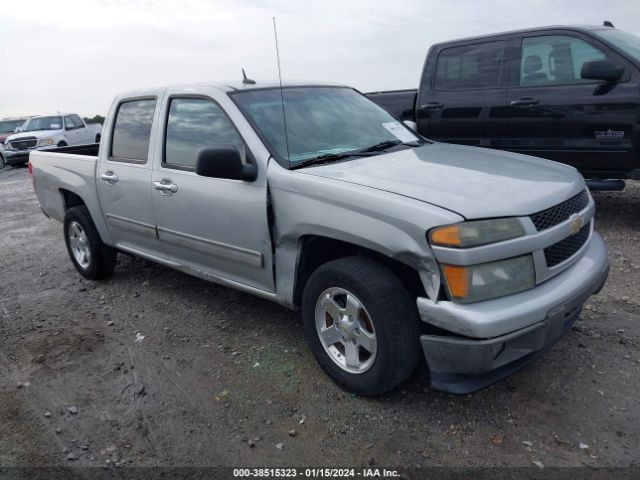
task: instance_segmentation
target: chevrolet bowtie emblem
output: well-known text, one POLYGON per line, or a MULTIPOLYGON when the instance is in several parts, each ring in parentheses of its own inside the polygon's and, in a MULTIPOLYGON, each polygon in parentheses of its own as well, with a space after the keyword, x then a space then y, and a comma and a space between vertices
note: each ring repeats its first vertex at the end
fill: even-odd
POLYGON ((578 214, 574 214, 573 216, 572 214, 572 221, 571 219, 570 227, 572 234, 575 234, 579 232, 582 227, 584 223, 584 222, 583 218, 579 215, 578 214))

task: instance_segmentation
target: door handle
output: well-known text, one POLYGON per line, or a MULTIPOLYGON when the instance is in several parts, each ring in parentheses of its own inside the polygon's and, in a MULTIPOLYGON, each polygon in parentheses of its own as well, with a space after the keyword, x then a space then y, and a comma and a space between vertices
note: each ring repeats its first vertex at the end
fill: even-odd
POLYGON ((539 102, 539 100, 529 97, 523 97, 518 99, 512 100, 510 101, 510 105, 515 106, 528 106, 537 105, 539 102))
POLYGON ((102 180, 107 183, 112 184, 116 183, 119 179, 119 177, 112 171, 108 171, 100 175, 101 180, 102 180))
POLYGON ((172 180, 168 178, 163 178, 162 180, 154 182, 154 189, 160 191, 164 195, 169 196, 178 191, 178 186, 172 182, 172 180))
POLYGON ((420 106, 420 110, 440 109, 444 106, 442 103, 438 102, 430 102, 420 106))

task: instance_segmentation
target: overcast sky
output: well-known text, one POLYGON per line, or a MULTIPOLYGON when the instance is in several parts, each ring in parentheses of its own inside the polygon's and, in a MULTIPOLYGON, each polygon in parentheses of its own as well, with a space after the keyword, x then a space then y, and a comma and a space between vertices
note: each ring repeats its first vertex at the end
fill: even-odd
POLYGON ((341 82, 365 91, 416 87, 426 51, 432 43, 461 37, 521 28, 558 24, 601 24, 606 18, 618 28, 640 35, 640 1, 636 0, 299 0, 181 0, 20 0, 0 4, 0 116, 46 114, 60 110, 77 112, 84 116, 106 113, 113 97, 120 91, 169 84, 240 79, 242 66, 255 80, 278 78, 271 17, 277 17, 283 79, 341 82))

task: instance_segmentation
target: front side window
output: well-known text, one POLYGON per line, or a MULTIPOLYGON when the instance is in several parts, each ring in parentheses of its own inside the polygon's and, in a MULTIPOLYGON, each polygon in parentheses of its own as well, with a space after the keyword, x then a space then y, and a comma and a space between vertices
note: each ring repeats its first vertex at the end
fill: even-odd
POLYGON ((578 38, 569 36, 540 36, 536 37, 523 38, 522 43, 520 70, 520 85, 524 86, 531 85, 543 85, 566 84, 588 82, 593 80, 582 80, 581 75, 581 68, 585 61, 604 59, 606 56, 604 52, 590 44, 578 38))
POLYGON ((78 115, 74 114, 75 115, 71 115, 71 119, 74 124, 77 127, 75 128, 80 128, 84 127, 84 125, 81 119, 78 115))
POLYGON ((147 160, 149 147, 150 136, 156 103, 155 99, 126 101, 120 104, 116 117, 113 132, 111 155, 113 160, 123 159, 144 162, 147 160))
POLYGON ((164 162, 165 166, 191 169, 195 169, 198 151, 202 148, 233 145, 243 151, 243 141, 231 122, 221 108, 210 100, 197 98, 173 98, 171 102, 167 119, 164 162))
POLYGON ((504 40, 486 43, 449 48, 442 50, 438 56, 436 64, 434 88, 443 90, 477 88, 494 88, 499 87, 501 66, 505 45, 504 40))
POLYGON ((70 116, 67 116, 65 117, 64 118, 65 123, 65 127, 67 130, 71 130, 77 128, 77 127, 74 122, 70 116))
POLYGON ((248 90, 231 93, 232 97, 243 113, 254 126, 274 156, 284 162, 291 168, 302 162, 323 157, 347 154, 384 143, 416 142, 419 138, 385 110, 363 95, 350 88, 342 87, 286 87, 281 90, 277 88, 248 90))

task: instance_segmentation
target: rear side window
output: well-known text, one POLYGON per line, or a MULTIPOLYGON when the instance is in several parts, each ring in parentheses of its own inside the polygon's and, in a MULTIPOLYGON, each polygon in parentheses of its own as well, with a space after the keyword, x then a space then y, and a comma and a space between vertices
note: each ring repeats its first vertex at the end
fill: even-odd
POLYGON ((145 99, 122 102, 119 106, 113 130, 111 154, 112 160, 126 160, 145 163, 147 159, 148 155, 150 136, 153 119, 156 103, 156 99, 145 99))
POLYGON ((587 82, 591 82, 594 80, 582 80, 581 75, 581 69, 584 62, 591 60, 597 60, 606 58, 605 52, 586 42, 576 37, 562 35, 556 36, 543 36, 524 38, 522 44, 520 67, 520 85, 548 85, 587 82))
POLYGON ((172 98, 167 120, 166 132, 164 165, 169 168, 173 167, 183 169, 195 169, 198 151, 204 147, 213 147, 234 145, 243 153, 244 149, 242 139, 227 116, 219 106, 210 100, 198 98, 172 98))
POLYGON ((499 87, 502 59, 505 47, 505 41, 496 41, 487 43, 448 48, 441 51, 437 58, 435 75, 434 88, 443 90, 454 89, 483 88, 492 88, 499 87))

